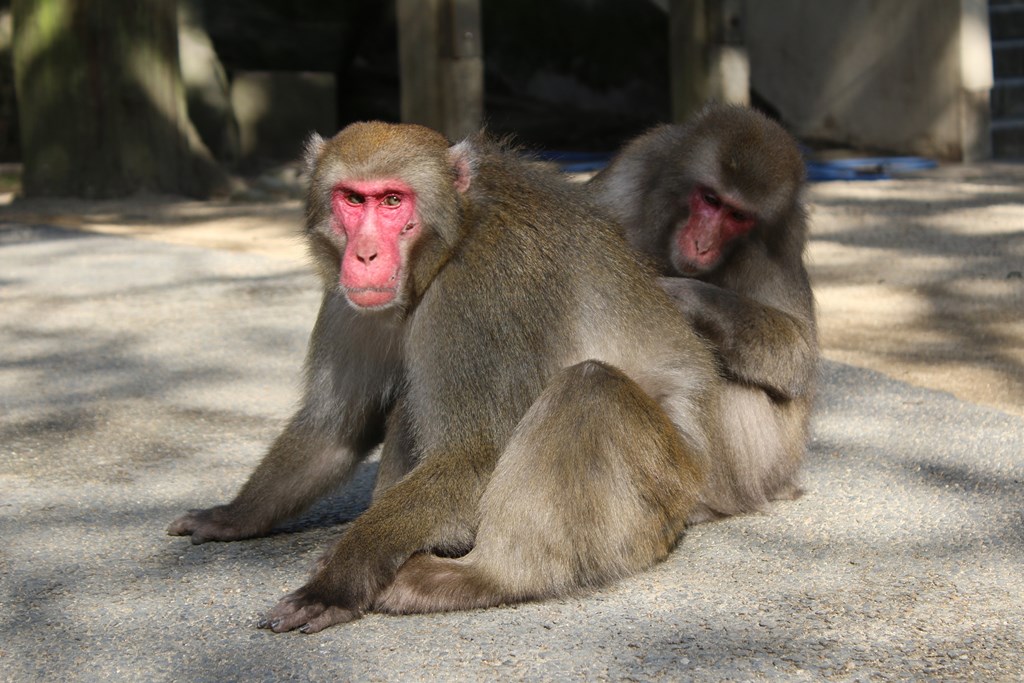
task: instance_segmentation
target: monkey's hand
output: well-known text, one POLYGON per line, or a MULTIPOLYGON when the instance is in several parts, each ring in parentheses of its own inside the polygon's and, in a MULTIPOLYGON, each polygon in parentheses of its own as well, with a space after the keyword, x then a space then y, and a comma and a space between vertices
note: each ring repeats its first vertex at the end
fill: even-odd
POLYGON ((256 626, 279 633, 294 630, 306 633, 316 633, 330 626, 355 620, 368 610, 382 590, 393 581, 398 568, 411 554, 389 544, 371 529, 368 537, 366 525, 359 522, 374 511, 372 506, 314 566, 312 576, 305 585, 284 597, 256 626))
POLYGON ((813 387, 817 364, 817 346, 812 322, 797 317, 767 304, 706 282, 685 278, 660 278, 659 283, 694 328, 712 344, 726 374, 729 378, 761 387, 775 397, 791 399, 806 395, 813 387))
POLYGON ((360 610, 333 605, 317 587, 315 579, 309 583, 284 597, 268 614, 257 623, 258 628, 271 630, 280 633, 297 629, 303 633, 316 633, 330 626, 355 620, 361 616, 360 610))
POLYGON ((191 536, 192 544, 199 544, 209 541, 233 541, 263 535, 267 530, 242 522, 243 517, 229 504, 206 509, 194 509, 172 522, 167 528, 167 534, 175 536, 191 536))

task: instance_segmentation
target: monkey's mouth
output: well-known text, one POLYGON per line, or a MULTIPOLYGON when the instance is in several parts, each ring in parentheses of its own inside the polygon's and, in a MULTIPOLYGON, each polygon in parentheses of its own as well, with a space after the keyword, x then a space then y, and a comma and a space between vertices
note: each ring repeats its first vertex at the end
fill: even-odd
POLYGON ((685 265, 681 267, 676 265, 676 268, 679 274, 684 277, 696 277, 704 274, 707 270, 693 265, 685 265))
POLYGON ((375 287, 366 287, 364 288, 345 288, 345 294, 347 299, 353 306, 359 309, 378 309, 387 307, 394 303, 397 297, 397 288, 375 287))

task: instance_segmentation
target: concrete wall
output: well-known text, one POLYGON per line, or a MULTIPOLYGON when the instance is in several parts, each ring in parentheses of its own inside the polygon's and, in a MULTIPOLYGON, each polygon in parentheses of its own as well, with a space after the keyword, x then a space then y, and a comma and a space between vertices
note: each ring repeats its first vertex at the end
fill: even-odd
POLYGON ((770 103, 798 136, 858 147, 957 160, 971 160, 990 157, 989 120, 989 95, 992 85, 992 60, 986 0, 745 0, 745 24, 753 90, 770 103))

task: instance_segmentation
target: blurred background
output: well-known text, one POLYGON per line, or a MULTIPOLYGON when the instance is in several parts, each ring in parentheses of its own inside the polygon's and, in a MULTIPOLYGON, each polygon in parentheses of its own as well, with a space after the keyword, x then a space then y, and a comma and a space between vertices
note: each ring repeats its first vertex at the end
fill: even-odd
POLYGON ((27 196, 119 197, 146 191, 202 197, 231 194, 234 180, 292 167, 309 131, 329 135, 353 120, 378 119, 424 123, 457 139, 485 125, 493 134, 512 135, 520 145, 570 163, 598 164, 629 138, 658 123, 682 120, 708 100, 753 104, 781 122, 813 152, 842 149, 868 155, 912 155, 952 162, 1024 158, 1024 0, 438 0, 0 0, 0 188, 27 196))

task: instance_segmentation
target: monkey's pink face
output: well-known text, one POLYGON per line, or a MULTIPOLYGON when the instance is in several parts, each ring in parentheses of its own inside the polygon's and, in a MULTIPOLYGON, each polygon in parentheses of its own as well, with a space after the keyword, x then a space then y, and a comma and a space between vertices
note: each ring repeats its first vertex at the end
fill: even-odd
POLYGON ((399 295, 404 273, 404 263, 409 247, 420 233, 415 194, 408 185, 397 179, 343 182, 335 187, 332 194, 332 210, 334 218, 334 229, 346 240, 340 268, 339 281, 350 303, 358 308, 374 309, 387 307, 395 302, 399 295))
POLYGON ((696 186, 691 192, 689 198, 689 214, 685 224, 679 228, 673 239, 672 256, 673 265, 684 275, 698 275, 714 269, 729 251, 732 242, 750 232, 755 226, 756 220, 754 215, 705 186, 696 186))

